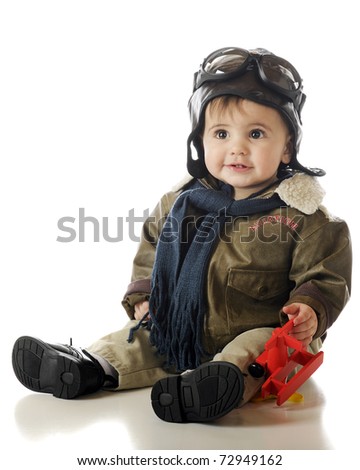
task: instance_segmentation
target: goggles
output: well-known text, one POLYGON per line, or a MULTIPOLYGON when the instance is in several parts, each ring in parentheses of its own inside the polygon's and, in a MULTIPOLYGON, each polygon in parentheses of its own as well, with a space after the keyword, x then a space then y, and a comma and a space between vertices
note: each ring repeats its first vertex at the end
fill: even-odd
POLYGON ((206 82, 212 82, 228 80, 242 75, 250 71, 256 70, 259 77, 265 86, 284 96, 292 101, 299 115, 304 104, 306 96, 302 91, 302 80, 296 69, 289 62, 284 59, 279 57, 264 49, 247 50, 239 48, 223 48, 214 52, 207 57, 202 64, 199 71, 195 73, 193 89, 194 92, 206 82))

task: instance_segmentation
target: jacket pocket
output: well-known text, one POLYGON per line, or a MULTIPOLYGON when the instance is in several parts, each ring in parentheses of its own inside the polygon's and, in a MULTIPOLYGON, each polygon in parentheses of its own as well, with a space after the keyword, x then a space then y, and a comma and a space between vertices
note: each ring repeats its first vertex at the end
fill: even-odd
POLYGON ((274 326, 279 323, 279 311, 287 300, 291 289, 291 284, 289 280, 289 274, 287 270, 273 271, 244 270, 233 268, 229 270, 226 292, 226 307, 230 332, 237 334, 251 328, 274 326))

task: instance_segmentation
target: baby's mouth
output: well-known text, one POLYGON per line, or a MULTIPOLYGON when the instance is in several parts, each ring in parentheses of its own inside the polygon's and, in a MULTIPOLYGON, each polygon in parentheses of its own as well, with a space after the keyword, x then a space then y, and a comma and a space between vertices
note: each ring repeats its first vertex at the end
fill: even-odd
POLYGON ((226 166, 231 169, 238 170, 245 170, 249 168, 249 167, 243 164, 237 163, 232 163, 228 165, 226 165, 226 166))

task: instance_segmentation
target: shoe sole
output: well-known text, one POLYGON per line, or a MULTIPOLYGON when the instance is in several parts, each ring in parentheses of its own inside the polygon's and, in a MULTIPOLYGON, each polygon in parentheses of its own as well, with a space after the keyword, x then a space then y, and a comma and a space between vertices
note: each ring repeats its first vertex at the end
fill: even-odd
POLYGON ((23 336, 16 341, 13 348, 12 359, 13 368, 16 376, 21 383, 27 388, 33 391, 53 394, 56 398, 70 399, 79 395, 81 379, 80 369, 75 359, 57 350, 37 338, 23 336))
POLYGON ((205 422, 215 420, 225 415, 238 406, 243 395, 244 385, 243 375, 235 365, 227 362, 209 362, 188 373, 177 376, 173 376, 162 379, 154 385, 151 394, 152 406, 157 416, 164 421, 173 422, 205 422))

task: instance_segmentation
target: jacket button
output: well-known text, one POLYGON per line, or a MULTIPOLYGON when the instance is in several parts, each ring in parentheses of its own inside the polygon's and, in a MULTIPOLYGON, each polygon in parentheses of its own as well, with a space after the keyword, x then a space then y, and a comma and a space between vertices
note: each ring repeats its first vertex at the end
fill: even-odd
POLYGON ((258 294, 263 295, 267 294, 268 290, 268 287, 263 285, 264 286, 260 286, 258 289, 258 294))

